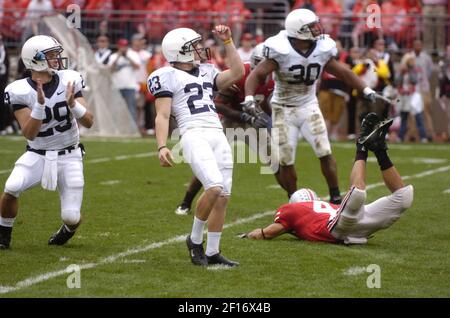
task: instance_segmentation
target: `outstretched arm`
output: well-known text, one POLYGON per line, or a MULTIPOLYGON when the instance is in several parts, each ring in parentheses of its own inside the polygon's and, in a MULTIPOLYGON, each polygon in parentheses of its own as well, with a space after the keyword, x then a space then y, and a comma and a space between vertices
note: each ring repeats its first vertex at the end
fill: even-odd
POLYGON ((283 226, 279 223, 273 223, 268 226, 264 228, 259 228, 252 231, 247 234, 248 238, 260 240, 265 239, 271 239, 276 237, 282 234, 286 233, 286 231, 283 226))
POLYGON ((362 94, 366 96, 370 95, 373 91, 350 69, 343 64, 337 61, 336 59, 332 58, 328 62, 325 66, 324 70, 342 80, 347 85, 358 90, 362 94))

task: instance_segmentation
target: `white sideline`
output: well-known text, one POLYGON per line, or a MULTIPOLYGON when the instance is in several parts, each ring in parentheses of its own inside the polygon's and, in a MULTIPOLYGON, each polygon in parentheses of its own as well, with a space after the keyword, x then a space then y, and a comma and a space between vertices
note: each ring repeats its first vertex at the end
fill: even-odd
MULTIPOLYGON (((103 258, 95 263, 89 263, 80 265, 80 269, 90 269, 102 265, 112 263, 121 258, 159 248, 166 245, 184 241, 188 233, 184 234, 178 235, 164 241, 152 243, 144 246, 132 248, 120 253, 103 258)), ((64 269, 56 271, 49 272, 20 281, 13 286, 0 286, 0 294, 4 294, 22 289, 51 279, 57 277, 71 273, 64 269)), ((258 213, 247 218, 239 219, 231 223, 225 224, 223 228, 228 228, 233 226, 242 224, 270 215, 274 213, 274 211, 265 211, 267 212, 258 213)), ((430 170, 426 170, 417 174, 409 176, 404 176, 403 179, 405 180, 417 178, 421 178, 440 172, 444 172, 450 170, 450 165, 430 170)), ((380 182, 375 184, 368 185, 367 189, 376 188, 385 184, 380 182)))

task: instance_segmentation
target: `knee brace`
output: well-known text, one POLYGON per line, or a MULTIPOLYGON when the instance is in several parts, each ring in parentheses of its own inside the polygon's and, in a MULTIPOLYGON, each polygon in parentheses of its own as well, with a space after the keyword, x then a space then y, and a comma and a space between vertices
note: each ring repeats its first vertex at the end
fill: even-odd
POLYGON ((77 225, 80 221, 80 211, 78 210, 71 210, 67 209, 61 211, 61 217, 63 222, 67 225, 72 226, 77 225))

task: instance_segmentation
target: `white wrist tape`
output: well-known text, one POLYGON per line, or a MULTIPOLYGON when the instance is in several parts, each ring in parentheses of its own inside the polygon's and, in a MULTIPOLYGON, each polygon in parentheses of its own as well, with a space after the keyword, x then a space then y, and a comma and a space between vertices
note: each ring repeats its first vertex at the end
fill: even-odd
POLYGON ((365 87, 363 91, 363 94, 366 96, 374 93, 376 92, 369 87, 365 87))
POLYGON ((254 96, 252 95, 248 95, 246 96, 245 97, 245 101, 244 99, 245 102, 250 101, 254 101, 254 96))
POLYGON ((31 113, 31 117, 38 120, 44 120, 46 117, 45 109, 45 105, 42 105, 37 102, 36 102, 32 109, 31 113))
POLYGON ((71 108, 70 109, 72 113, 76 119, 79 119, 83 117, 87 111, 87 110, 82 104, 77 101, 75 101, 75 106, 71 108))

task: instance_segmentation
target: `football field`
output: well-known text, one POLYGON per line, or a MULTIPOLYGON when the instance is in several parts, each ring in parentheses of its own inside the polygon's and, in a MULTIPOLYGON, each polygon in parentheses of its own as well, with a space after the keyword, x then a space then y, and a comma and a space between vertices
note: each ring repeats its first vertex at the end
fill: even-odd
MULTIPOLYGON (((21 195, 19 214, 14 225, 11 250, 0 251, 0 297, 221 297, 424 297, 450 297, 450 144, 390 144, 390 157, 407 184, 414 184, 414 203, 391 228, 376 233, 366 246, 345 246, 301 241, 287 234, 270 241, 253 241, 238 238, 237 234, 272 223, 275 208, 286 202, 286 194, 278 187, 272 175, 261 175, 259 164, 234 164, 233 189, 221 243, 223 255, 240 262, 240 266, 229 269, 215 267, 201 268, 191 264, 184 238, 191 231, 192 215, 178 216, 173 212, 183 197, 192 172, 187 164, 179 164, 172 168, 160 168, 154 139, 115 139, 83 138, 87 153, 84 159, 85 189, 82 211, 83 222, 73 239, 61 247, 47 245, 48 238, 61 226, 58 194, 37 187, 21 195), (77 277, 69 269, 79 268, 77 277), (375 286, 373 273, 378 275, 375 286)), ((297 152, 298 186, 313 188, 319 195, 327 196, 327 188, 318 162, 309 146, 303 140, 297 152)), ((24 137, 0 137, 0 184, 2 190, 15 161, 25 151, 24 137)), ((346 190, 354 155, 354 143, 333 143, 333 150, 337 161, 341 191, 346 190)), ((383 184, 377 164, 370 154, 367 174, 368 202, 389 193, 383 184)))

